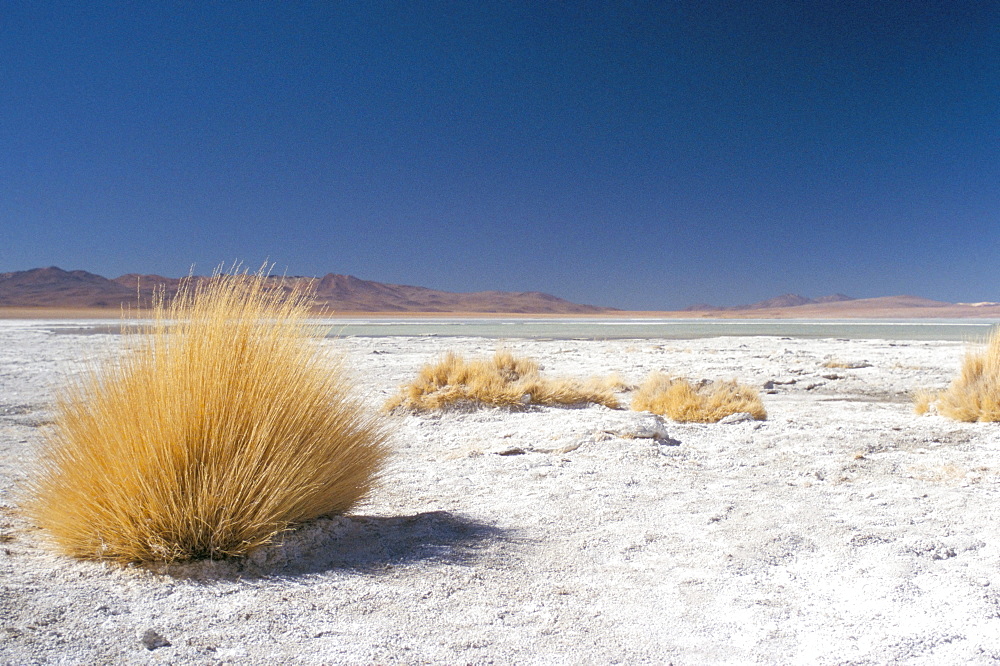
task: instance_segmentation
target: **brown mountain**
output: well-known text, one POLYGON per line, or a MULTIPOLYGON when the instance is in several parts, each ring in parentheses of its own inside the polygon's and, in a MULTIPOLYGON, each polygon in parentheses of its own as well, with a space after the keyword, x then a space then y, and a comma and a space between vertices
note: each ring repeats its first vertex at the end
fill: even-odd
POLYGON ((814 299, 814 303, 832 303, 849 301, 854 300, 858 300, 843 294, 837 293, 832 295, 822 296, 814 299))
POLYGON ((790 293, 750 304, 725 307, 708 305, 703 303, 696 304, 684 308, 685 311, 733 311, 756 310, 792 307, 796 307, 804 305, 850 301, 855 299, 838 293, 813 299, 796 294, 790 293))
POLYGON ((65 271, 56 267, 50 267, 17 272, 0 273, 0 306, 45 307, 117 307, 130 299, 135 300, 135 292, 98 275, 79 270, 65 271))
POLYGON ((814 303, 815 301, 797 294, 793 294, 789 293, 776 297, 757 302, 749 305, 737 306, 731 309, 750 309, 754 310, 761 309, 766 309, 778 307, 794 307, 814 303))
POLYGON ((581 314, 606 312, 613 309, 572 303, 551 295, 539 292, 509 292, 493 291, 462 293, 445 292, 417 286, 389 284, 363 280, 347 275, 329 274, 319 279, 316 290, 317 298, 335 309, 362 311, 515 313, 581 314))
MULTIPOLYGON (((271 278, 277 287, 289 289, 298 281, 315 281, 317 305, 333 311, 379 312, 484 313, 549 314, 594 314, 613 311, 613 309, 573 303, 542 292, 506 292, 494 291, 463 293, 446 292, 415 286, 388 284, 364 280, 348 275, 329 274, 321 278, 275 276, 271 278)), ((55 267, 16 272, 0 273, 0 307, 118 308, 122 306, 149 305, 155 290, 161 289, 168 298, 175 294, 181 280, 157 275, 129 274, 110 279, 84 271, 66 271, 55 267)))
POLYGON ((780 319, 851 318, 984 318, 1000 316, 1000 304, 986 303, 951 303, 906 295, 858 299, 825 300, 819 298, 800 305, 781 305, 783 298, 771 299, 752 306, 742 306, 738 308, 721 308, 688 310, 683 314, 689 317, 691 312, 698 312, 700 316, 710 318, 775 318, 780 319), (779 303, 769 307, 766 303, 779 303))
POLYGON ((796 294, 789 293, 776 297, 747 305, 731 307, 726 309, 739 310, 757 310, 777 308, 794 307, 826 303, 835 303, 856 300, 850 297, 840 294, 834 294, 813 299, 796 294))

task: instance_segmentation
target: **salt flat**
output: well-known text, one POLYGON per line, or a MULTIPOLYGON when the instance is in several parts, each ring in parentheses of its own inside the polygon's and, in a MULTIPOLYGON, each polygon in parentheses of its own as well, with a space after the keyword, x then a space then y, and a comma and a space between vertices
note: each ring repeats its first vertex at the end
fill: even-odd
POLYGON ((1000 660, 1000 431, 995 424, 965 424, 913 413, 908 394, 915 389, 945 387, 959 367, 966 346, 959 342, 720 337, 691 340, 511 340, 417 337, 352 338, 331 342, 347 354, 361 391, 375 409, 422 365, 447 350, 485 356, 501 346, 537 359, 551 376, 618 373, 630 383, 657 369, 694 379, 736 379, 763 389, 768 421, 705 425, 683 424, 601 407, 488 410, 395 416, 394 456, 380 489, 355 515, 317 521, 287 536, 285 543, 238 562, 205 562, 159 569, 123 568, 67 559, 45 550, 43 536, 19 516, 15 494, 50 415, 53 390, 92 360, 110 354, 121 342, 117 335, 55 334, 38 321, 0 325, 0 663, 348 664, 367 663, 824 663, 994 663, 1000 660), (171 645, 148 650, 141 639, 151 629, 171 645), (825 368, 830 358, 861 368, 825 368))

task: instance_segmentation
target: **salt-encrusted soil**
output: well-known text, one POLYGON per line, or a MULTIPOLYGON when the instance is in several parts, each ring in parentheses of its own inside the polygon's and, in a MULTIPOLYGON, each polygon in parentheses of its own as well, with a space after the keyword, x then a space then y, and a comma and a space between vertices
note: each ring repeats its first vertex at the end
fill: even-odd
MULTIPOLYGON (((353 516, 317 521, 245 561, 199 563, 157 571, 68 560, 45 549, 42 535, 19 516, 15 494, 50 413, 54 389, 89 359, 109 353, 121 341, 113 335, 52 334, 45 322, 1 322, 0 327, 0 662, 89 664, 628 663, 992 663, 1000 660, 1000 430, 996 424, 960 424, 937 416, 915 417, 908 396, 917 387, 943 387, 956 372, 966 347, 960 343, 724 338, 683 341, 509 341, 507 347, 540 360, 546 373, 572 375, 617 373, 633 384, 655 369, 697 379, 736 379, 763 388, 768 421, 710 425, 681 424, 599 407, 512 412, 493 410, 396 417, 395 454, 381 490, 353 516), (862 368, 824 368, 829 358, 862 368)), ((422 365, 447 349, 490 355, 499 343, 488 339, 386 338, 339 341, 374 409, 422 365)))

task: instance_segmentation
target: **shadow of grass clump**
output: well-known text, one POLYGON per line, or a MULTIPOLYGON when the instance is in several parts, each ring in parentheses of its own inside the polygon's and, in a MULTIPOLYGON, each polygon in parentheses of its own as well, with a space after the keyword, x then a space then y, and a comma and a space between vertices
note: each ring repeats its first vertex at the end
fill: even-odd
POLYGON ((419 562, 434 562, 448 564, 474 564, 490 545, 511 540, 506 530, 444 511, 433 511, 404 516, 385 517, 356 515, 319 518, 286 533, 273 544, 256 550, 246 557, 167 564, 146 564, 147 570, 177 578, 204 581, 295 577, 339 570, 353 573, 380 574, 394 567, 419 562))

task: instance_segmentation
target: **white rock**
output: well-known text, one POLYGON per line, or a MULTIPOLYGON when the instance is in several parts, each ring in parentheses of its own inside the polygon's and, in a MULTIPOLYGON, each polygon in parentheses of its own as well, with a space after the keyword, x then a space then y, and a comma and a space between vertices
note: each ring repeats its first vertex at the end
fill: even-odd
POLYGON ((755 420, 752 414, 745 412, 739 412, 726 416, 717 423, 724 424, 732 424, 745 422, 755 420))

